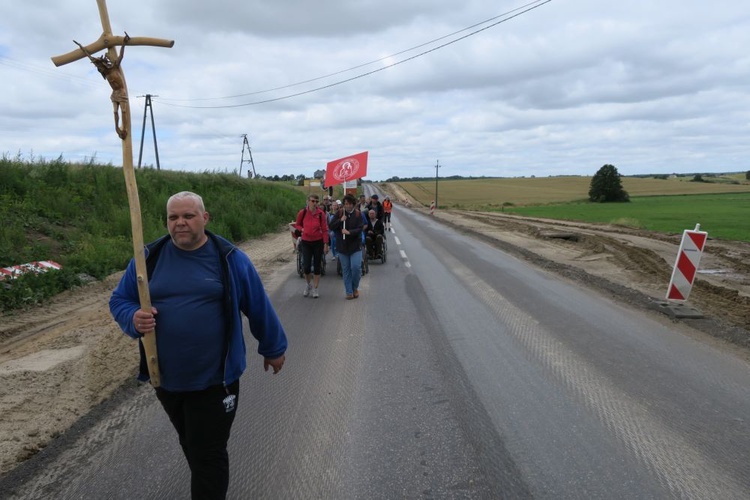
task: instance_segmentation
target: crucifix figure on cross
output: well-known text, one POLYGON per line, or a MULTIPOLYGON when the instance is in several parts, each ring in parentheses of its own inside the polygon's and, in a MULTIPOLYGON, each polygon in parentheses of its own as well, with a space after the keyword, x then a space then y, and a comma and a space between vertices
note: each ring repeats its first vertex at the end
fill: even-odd
POLYGON ((127 127, 131 121, 127 115, 125 109, 129 107, 124 105, 128 100, 128 96, 123 73, 120 67, 124 56, 124 49, 130 39, 129 35, 125 32, 124 42, 121 47, 119 56, 115 61, 111 61, 106 54, 95 59, 78 41, 73 40, 88 57, 95 66, 104 79, 109 83, 113 91, 111 95, 111 99, 113 106, 115 129, 119 137, 124 140, 129 132, 127 127), (120 127, 119 112, 121 107, 123 110, 122 127, 120 127))
MULTIPOLYGON (((51 58, 54 64, 60 66, 88 57, 112 88, 111 99, 114 109, 116 131, 122 142, 123 158, 123 171, 125 178, 130 212, 135 265, 138 278, 138 287, 141 310, 151 312, 151 303, 146 266, 140 205, 133 164, 130 110, 127 87, 124 73, 121 65, 125 46, 143 45, 169 48, 174 45, 174 41, 162 39, 143 37, 113 36, 105 0, 96 0, 99 11, 103 32, 96 41, 86 46, 74 41, 79 48, 65 54, 51 58), (94 58, 93 54, 106 49, 106 55, 94 58), (117 45, 121 47, 119 56, 116 49, 117 45)), ((151 383, 155 387, 160 387, 160 374, 156 346, 155 331, 145 333, 141 340, 146 355, 151 383)))

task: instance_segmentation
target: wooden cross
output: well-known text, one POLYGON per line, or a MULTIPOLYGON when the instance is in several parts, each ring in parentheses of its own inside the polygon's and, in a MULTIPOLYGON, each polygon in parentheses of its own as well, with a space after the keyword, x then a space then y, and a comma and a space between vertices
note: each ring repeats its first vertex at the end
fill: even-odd
MULTIPOLYGON (((113 36, 106 4, 106 0, 97 0, 98 7, 103 31, 101 36, 94 42, 86 46, 76 43, 80 47, 68 53, 51 58, 54 64, 60 66, 83 58, 88 57, 111 86, 113 91, 111 98, 114 110, 116 131, 122 142, 123 158, 123 170, 125 178, 131 217, 132 237, 140 303, 142 311, 151 312, 151 304, 145 258, 141 212, 133 164, 130 111, 126 81, 121 65, 125 45, 142 45, 171 48, 175 41, 143 37, 113 36), (107 54, 96 59, 91 55, 107 48, 107 54), (119 56, 116 49, 117 45, 121 47, 119 56), (121 112, 121 123, 117 110, 121 112)), ((145 333, 141 339, 146 355, 151 383, 154 387, 160 387, 160 377, 155 332, 145 333)))

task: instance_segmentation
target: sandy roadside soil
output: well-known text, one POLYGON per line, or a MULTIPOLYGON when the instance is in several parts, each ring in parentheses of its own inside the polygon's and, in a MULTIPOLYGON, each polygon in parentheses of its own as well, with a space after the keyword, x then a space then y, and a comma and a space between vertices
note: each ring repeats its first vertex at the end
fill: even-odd
MULTIPOLYGON (((44 306, 15 315, 0 317, 0 440, 0 476, 45 447, 49 441, 62 433, 93 407, 106 399, 120 386, 136 376, 138 364, 137 343, 122 333, 109 314, 108 303, 111 292, 122 276, 118 273, 103 281, 61 294, 44 306)), ((266 284, 273 271, 293 258, 291 241, 287 229, 275 234, 240 245, 253 261, 266 284)))
MULTIPOLYGON (((121 333, 109 315, 107 299, 120 277, 118 273, 107 279, 58 296, 44 307, 0 319, 0 476, 39 451, 134 375, 138 361, 136 343, 121 333)), ((451 226, 476 236, 562 276, 645 309, 664 298, 681 235, 660 235, 618 227, 566 223, 536 219, 523 219, 505 214, 442 211, 434 216, 451 226)), ((707 342, 718 343, 746 359, 750 358, 750 244, 710 240, 689 303, 705 314, 707 319, 689 323, 696 335, 707 342)), ((278 233, 240 245, 250 256, 266 283, 286 277, 273 273, 294 258, 287 228, 280 228, 278 233)), ((426 211, 403 193, 389 186, 391 197, 399 202, 394 210, 405 210, 407 202, 413 209, 426 211)))

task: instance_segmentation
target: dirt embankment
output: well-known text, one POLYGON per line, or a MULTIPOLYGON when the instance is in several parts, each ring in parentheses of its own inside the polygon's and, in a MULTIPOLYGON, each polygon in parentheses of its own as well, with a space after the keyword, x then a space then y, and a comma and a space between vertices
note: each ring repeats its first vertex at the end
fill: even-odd
MULTIPOLYGON (((58 295, 43 307, 0 318, 0 448, 0 476, 38 452, 96 405, 110 397, 114 391, 136 375, 139 359, 136 343, 120 331, 109 314, 108 299, 122 274, 118 273, 101 282, 95 283, 58 295)), ((266 283, 272 271, 293 258, 291 241, 285 228, 273 235, 240 246, 248 253, 266 283)))
MULTIPOLYGON (((46 306, 12 316, 0 317, 0 473, 5 474, 19 463, 38 452, 96 405, 110 397, 115 390, 133 377, 137 368, 138 358, 136 344, 121 333, 109 315, 108 298, 120 276, 114 275, 107 279, 58 296, 46 306)), ((434 216, 446 224, 473 235, 558 274, 638 307, 648 308, 664 298, 679 244, 680 235, 662 235, 618 227, 522 218, 505 214, 440 210, 434 216)), ((709 340, 725 342, 747 359, 750 349, 750 244, 709 240, 689 303, 706 315, 706 320, 688 320, 698 334, 709 340)), ((293 259, 292 246, 287 230, 283 228, 277 233, 242 246, 252 259, 268 287, 286 276, 273 274, 275 270, 293 259)), ((396 203, 396 213, 409 205, 416 210, 427 211, 394 185, 387 185, 388 192, 396 203)))

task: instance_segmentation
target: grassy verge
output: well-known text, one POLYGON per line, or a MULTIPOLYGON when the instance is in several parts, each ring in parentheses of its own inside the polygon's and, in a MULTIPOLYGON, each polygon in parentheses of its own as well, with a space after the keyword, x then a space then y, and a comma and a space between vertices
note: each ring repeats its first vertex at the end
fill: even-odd
MULTIPOLYGON (((77 275, 83 273, 99 278, 124 268, 133 255, 129 209, 122 168, 93 164, 69 164, 60 160, 27 162, 5 156, 0 159, 0 246, 0 268, 40 260, 54 260, 63 265, 65 272, 57 272, 3 282, 0 288, 0 312, 36 302, 75 284, 77 275)), ((194 191, 202 196, 211 218, 209 229, 236 242, 250 239, 275 230, 293 218, 299 208, 304 205, 305 195, 292 187, 276 183, 244 179, 236 175, 221 173, 191 173, 141 169, 136 171, 144 236, 144 241, 149 242, 166 233, 166 200, 174 193, 185 190, 194 191)))
POLYGON ((630 203, 598 203, 578 202, 518 207, 504 207, 503 211, 522 215, 557 219, 614 224, 668 233, 680 233, 686 229, 692 229, 699 223, 702 230, 707 231, 710 237, 738 241, 750 241, 750 219, 746 214, 750 213, 750 193, 732 193, 727 194, 633 197, 630 203))

